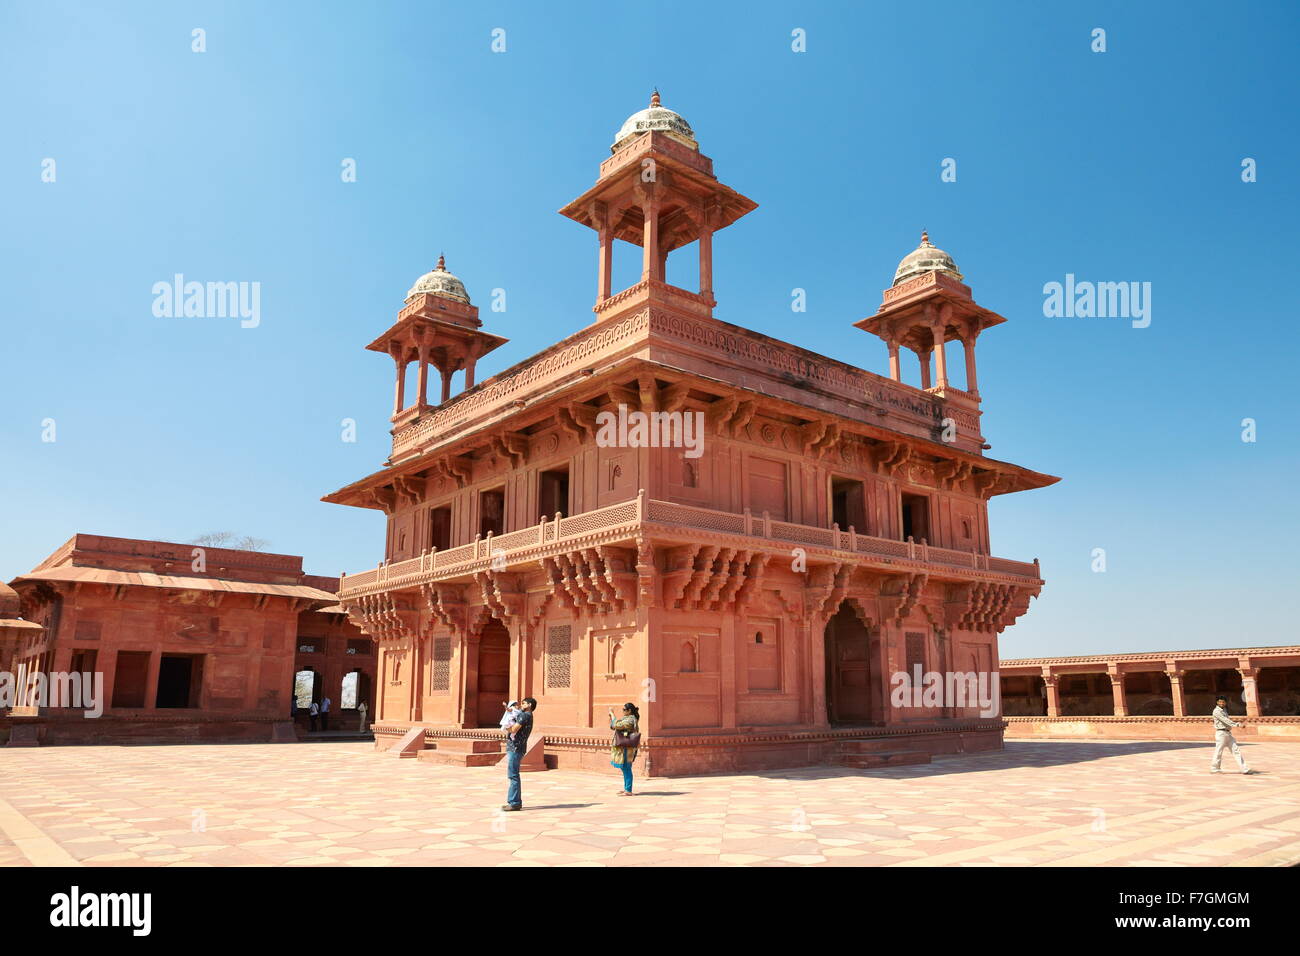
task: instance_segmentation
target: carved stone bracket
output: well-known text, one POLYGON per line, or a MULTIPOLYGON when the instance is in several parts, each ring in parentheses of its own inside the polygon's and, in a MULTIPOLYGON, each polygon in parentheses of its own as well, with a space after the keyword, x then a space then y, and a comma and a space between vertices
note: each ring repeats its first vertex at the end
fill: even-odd
POLYGON ((526 463, 529 443, 526 435, 520 432, 504 432, 491 438, 491 447, 494 455, 509 462, 513 468, 522 468, 526 463))
POLYGON ((843 562, 816 566, 807 573, 808 583, 806 590, 809 612, 814 619, 822 619, 834 613, 847 592, 853 566, 843 562))
POLYGON ((493 616, 507 625, 519 622, 524 615, 526 603, 526 595, 521 587, 517 574, 490 570, 475 572, 475 580, 479 587, 485 605, 493 616))
POLYGON ((636 607, 638 574, 633 553, 628 549, 602 546, 565 552, 541 559, 540 563, 554 590, 568 608, 576 614, 588 614, 621 612, 636 607))
POLYGON ((586 437, 594 437, 597 429, 596 421, 597 411, 594 407, 578 402, 572 402, 560 407, 557 411, 557 417, 561 426, 581 441, 586 437))
POLYGON ((358 596, 345 603, 344 608, 350 620, 362 631, 381 643, 405 640, 415 635, 418 627, 418 612, 387 591, 374 594, 358 596))
POLYGON ((431 614, 431 623, 440 623, 457 636, 463 635, 467 625, 467 610, 463 586, 448 584, 435 584, 423 585, 421 589, 431 614))
POLYGON ((638 586, 638 601, 642 607, 653 607, 656 602, 656 589, 657 571, 654 546, 645 540, 638 537, 637 544, 637 560, 636 567, 638 586))
POLYGON ((420 502, 424 496, 424 480, 412 476, 396 476, 393 480, 393 486, 398 506, 412 506, 420 502))
POLYGON ((982 471, 974 475, 975 488, 978 495, 987 499, 996 494, 1003 493, 1011 490, 1014 483, 1014 478, 994 471, 982 471))
POLYGON ((882 587, 881 599, 882 609, 886 620, 896 625, 901 625, 919 602, 928 580, 928 573, 917 572, 890 577, 882 587))
POLYGON ((956 489, 960 483, 971 476, 973 467, 970 462, 958 460, 951 460, 937 464, 934 470, 935 477, 949 490, 956 489))
POLYGON ((908 461, 911 455, 911 446, 904 442, 896 441, 883 441, 873 446, 870 453, 880 472, 891 476, 908 461))
POLYGON ((369 504, 379 507, 386 515, 390 515, 394 512, 396 503, 396 494, 392 485, 386 485, 365 490, 363 496, 369 504))
POLYGON ((945 604, 944 620, 948 627, 987 633, 998 633, 1011 624, 1026 611, 1035 589, 993 582, 977 582, 950 587, 945 604))
POLYGON ((471 477, 472 469, 472 460, 467 456, 447 456, 435 462, 431 471, 432 477, 446 477, 455 481, 457 489, 463 489, 471 477))

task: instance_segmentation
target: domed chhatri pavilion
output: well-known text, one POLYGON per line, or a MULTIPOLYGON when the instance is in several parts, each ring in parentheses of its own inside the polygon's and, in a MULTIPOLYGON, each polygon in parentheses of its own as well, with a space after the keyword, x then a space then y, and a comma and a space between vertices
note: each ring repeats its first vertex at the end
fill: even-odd
POLYGON ((986 681, 996 668, 998 634, 1022 615, 1043 585, 1037 563, 992 556, 986 502, 995 495, 1043 487, 1058 479, 985 456, 974 348, 982 331, 1006 320, 976 304, 954 261, 923 234, 920 246, 902 260, 875 313, 855 324, 888 347, 889 376, 882 376, 715 318, 712 237, 756 208, 756 203, 719 181, 691 126, 656 95, 619 129, 593 186, 559 211, 598 237, 595 318, 537 355, 475 384, 476 363, 506 340, 485 331, 463 283, 440 264, 414 282, 393 325, 367 347, 393 358, 396 381, 391 456, 380 470, 326 497, 326 501, 384 511, 388 526, 382 564, 341 580, 340 604, 378 646, 377 747, 441 762, 483 765, 500 759, 502 701, 536 697, 538 728, 525 767, 606 765, 606 708, 639 701, 649 775, 840 763, 862 767, 926 761, 933 754, 1001 748, 1003 722, 974 693, 892 693, 899 673, 961 674, 986 681), (623 291, 610 287, 615 239, 640 247, 640 281, 623 291), (694 242, 698 257, 699 287, 685 290, 665 281, 666 257, 694 242), (905 383, 900 352, 917 356, 920 384, 905 383), (962 387, 954 383, 948 361, 959 341, 964 363, 962 387), (612 441, 603 421, 641 420, 612 441), (442 378, 438 402, 429 399, 429 367, 442 378))

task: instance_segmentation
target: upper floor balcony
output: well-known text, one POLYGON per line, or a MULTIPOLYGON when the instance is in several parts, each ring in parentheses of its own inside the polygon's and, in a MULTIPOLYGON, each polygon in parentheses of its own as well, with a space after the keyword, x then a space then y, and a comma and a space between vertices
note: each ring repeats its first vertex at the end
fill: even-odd
POLYGON ((634 541, 639 536, 665 542, 687 542, 698 536, 735 535, 743 547, 788 555, 794 546, 806 549, 809 564, 849 561, 899 572, 921 571, 958 580, 995 580, 1007 583, 1042 585, 1038 561, 1021 562, 973 552, 934 547, 921 542, 886 539, 833 528, 825 528, 775 520, 766 515, 720 511, 647 498, 643 490, 635 499, 569 517, 558 517, 498 536, 487 536, 458 547, 429 551, 408 560, 383 564, 373 569, 341 577, 339 591, 340 600, 467 577, 481 571, 502 570, 571 550, 634 541))

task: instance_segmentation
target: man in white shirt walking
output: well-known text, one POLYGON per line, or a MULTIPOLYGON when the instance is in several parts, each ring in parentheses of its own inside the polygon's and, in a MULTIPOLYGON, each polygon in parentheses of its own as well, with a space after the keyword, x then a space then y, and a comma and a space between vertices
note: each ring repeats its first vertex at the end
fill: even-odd
POLYGON ((1211 769, 1213 773, 1221 773, 1221 760, 1224 749, 1229 748, 1239 765, 1242 774, 1250 774, 1255 772, 1247 766, 1239 746, 1231 732, 1238 724, 1230 719, 1226 710, 1227 697, 1221 695, 1216 698, 1216 706, 1211 717, 1215 730, 1216 744, 1211 769))

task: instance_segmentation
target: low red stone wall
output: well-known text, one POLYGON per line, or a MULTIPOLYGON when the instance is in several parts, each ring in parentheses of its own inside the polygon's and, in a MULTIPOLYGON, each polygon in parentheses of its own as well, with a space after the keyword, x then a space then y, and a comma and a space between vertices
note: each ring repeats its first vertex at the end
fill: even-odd
POLYGON ((206 718, 193 716, 181 718, 124 716, 106 716, 90 719, 79 716, 42 715, 31 717, 8 717, 3 719, 8 731, 7 746, 21 746, 124 744, 267 743, 275 739, 275 728, 278 723, 289 728, 289 720, 257 717, 206 718))
MULTIPOLYGON (((1213 725, 1207 716, 1182 717, 1162 716, 1125 717, 1103 716, 1082 716, 1038 717, 1006 717, 1006 739, 1129 739, 1180 740, 1212 742, 1214 738, 1213 725)), ((1233 718, 1236 722, 1245 724, 1232 732, 1237 739, 1274 740, 1300 742, 1300 716, 1281 717, 1233 718)))

